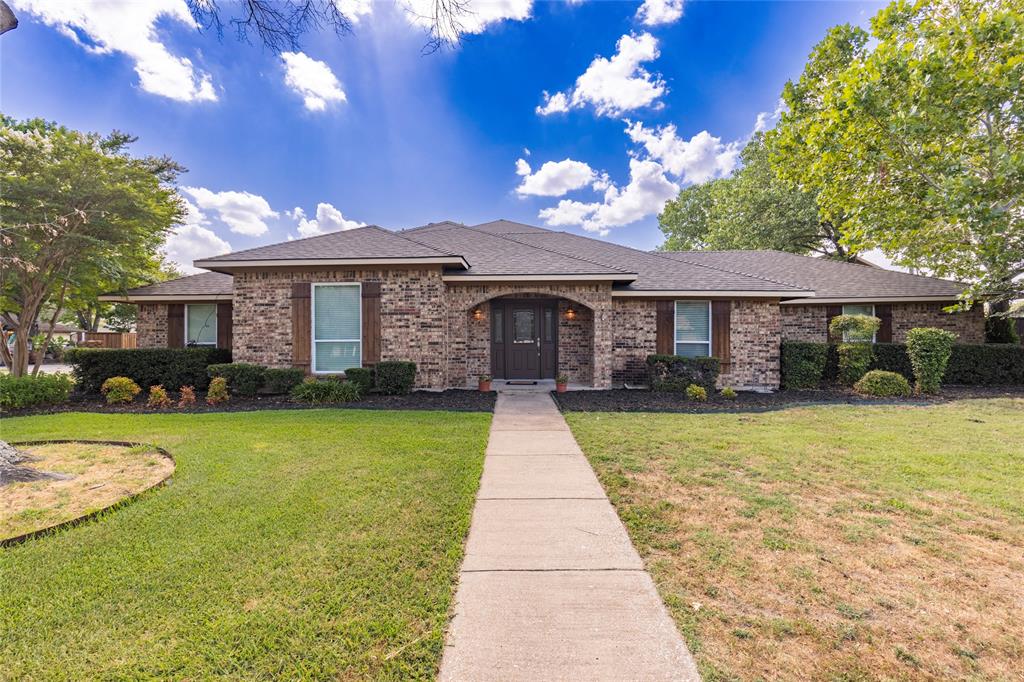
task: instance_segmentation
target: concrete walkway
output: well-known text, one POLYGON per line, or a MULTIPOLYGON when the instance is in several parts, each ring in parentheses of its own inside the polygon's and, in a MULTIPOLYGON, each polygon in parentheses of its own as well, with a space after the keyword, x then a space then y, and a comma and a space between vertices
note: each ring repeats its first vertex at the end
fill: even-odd
POLYGON ((699 680, 694 663, 617 515, 548 393, 509 392, 498 395, 483 472, 440 672, 440 680, 699 680))

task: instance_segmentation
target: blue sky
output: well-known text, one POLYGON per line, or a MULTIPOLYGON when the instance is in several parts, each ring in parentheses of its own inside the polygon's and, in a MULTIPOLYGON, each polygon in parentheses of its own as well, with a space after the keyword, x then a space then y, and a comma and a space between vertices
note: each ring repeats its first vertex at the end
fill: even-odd
POLYGON ((879 4, 852 2, 689 2, 648 0, 648 4, 589 0, 569 3, 510 0, 477 3, 467 26, 473 31, 459 48, 423 55, 424 33, 398 1, 338 0, 356 20, 354 34, 339 39, 331 32, 304 36, 300 51, 283 55, 235 40, 229 29, 221 40, 190 25, 183 0, 124 1, 91 7, 93 0, 13 0, 21 25, 0 39, 0 107, 17 118, 41 116, 81 130, 125 130, 139 136, 138 153, 168 154, 190 170, 180 181, 191 215, 168 243, 169 256, 178 261, 366 223, 397 229, 450 218, 471 224, 501 217, 606 238, 641 248, 658 246, 657 211, 681 187, 733 172, 739 148, 758 124, 770 127, 784 81, 798 76, 810 50, 832 24, 866 22, 879 4))

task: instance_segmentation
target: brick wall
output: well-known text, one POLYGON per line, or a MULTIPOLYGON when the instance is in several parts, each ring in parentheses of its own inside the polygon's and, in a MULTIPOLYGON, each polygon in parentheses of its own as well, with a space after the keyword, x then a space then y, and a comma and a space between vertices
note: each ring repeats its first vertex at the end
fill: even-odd
MULTIPOLYGON (((893 343, 905 343, 907 330, 917 327, 935 327, 948 330, 958 335, 957 343, 984 343, 984 315, 981 306, 976 306, 969 312, 948 314, 941 310, 948 304, 939 302, 892 304, 893 343)), ((827 341, 826 305, 782 305, 782 340, 818 342, 823 343, 827 341)))
POLYGON ((558 373, 563 373, 567 375, 570 383, 591 386, 593 379, 593 311, 578 304, 572 304, 564 299, 559 301, 558 310, 558 373), (565 315, 571 304, 576 315, 574 320, 568 320, 565 315))
POLYGON ((730 386, 741 390, 776 390, 780 383, 781 314, 778 300, 732 300, 731 319, 730 348, 731 362, 727 370, 719 376, 718 387, 730 386))
POLYGON ((233 330, 234 336, 233 359, 238 362, 250 362, 272 367, 288 367, 292 364, 291 285, 295 282, 347 282, 378 281, 381 285, 381 360, 409 360, 417 363, 416 386, 424 388, 442 388, 445 384, 445 361, 446 335, 444 289, 439 268, 420 269, 290 271, 262 271, 238 274, 234 278, 233 330))
POLYGON ((646 356, 656 353, 656 301, 622 298, 615 298, 613 306, 613 381, 616 385, 629 384, 647 384, 646 356))
POLYGON ((145 303, 139 304, 136 324, 137 338, 137 348, 167 348, 167 319, 168 309, 167 304, 145 303))

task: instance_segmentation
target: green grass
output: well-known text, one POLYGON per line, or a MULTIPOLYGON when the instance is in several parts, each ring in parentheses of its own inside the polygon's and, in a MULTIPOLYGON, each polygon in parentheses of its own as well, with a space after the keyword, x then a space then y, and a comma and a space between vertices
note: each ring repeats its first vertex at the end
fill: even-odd
POLYGON ((804 408, 752 414, 568 414, 567 420, 606 488, 708 680, 773 678, 800 679, 1001 679, 1024 658, 1024 614, 1018 608, 1024 568, 1024 400, 1002 399, 951 403, 926 407, 843 406, 804 408))
POLYGON ((167 448, 178 463, 171 484, 83 525, 0 551, 0 679, 279 679, 428 679, 435 674, 443 644, 443 631, 479 479, 490 418, 488 414, 321 410, 189 415, 120 415, 74 414, 4 419, 2 437, 11 441, 68 437, 143 441, 167 448))

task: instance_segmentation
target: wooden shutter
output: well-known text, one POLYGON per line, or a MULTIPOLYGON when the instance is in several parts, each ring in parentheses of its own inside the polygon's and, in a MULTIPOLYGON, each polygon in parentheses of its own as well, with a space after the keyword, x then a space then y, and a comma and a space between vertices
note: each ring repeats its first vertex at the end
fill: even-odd
POLYGON ((712 302, 711 320, 712 332, 711 355, 719 359, 721 365, 724 371, 731 363, 731 300, 717 300, 712 302))
POLYGON ((232 333, 233 329, 232 314, 232 303, 217 303, 217 347, 230 350, 232 347, 232 333))
POLYGON ((834 338, 829 330, 832 319, 842 314, 842 305, 830 305, 826 307, 826 330, 827 340, 831 343, 838 343, 843 340, 840 338, 834 338))
POLYGON ((169 304, 167 307, 167 346, 170 348, 180 348, 185 347, 185 304, 169 304))
POLYGON ((664 355, 673 355, 675 351, 674 306, 674 301, 668 300, 658 300, 656 303, 656 353, 664 355))
POLYGON ((369 281, 362 283, 362 347, 363 364, 370 367, 380 361, 381 351, 381 282, 369 281))
POLYGON ((291 295, 292 319, 292 363, 294 367, 304 369, 308 374, 311 369, 311 287, 310 283, 293 283, 291 295))
POLYGON ((876 336, 876 342, 883 343, 892 343, 892 306, 888 304, 875 306, 875 316, 879 318, 881 322, 879 329, 876 336))

